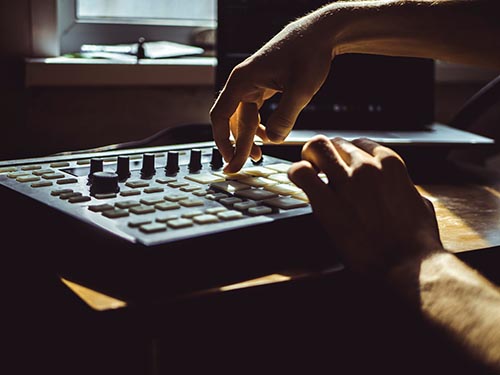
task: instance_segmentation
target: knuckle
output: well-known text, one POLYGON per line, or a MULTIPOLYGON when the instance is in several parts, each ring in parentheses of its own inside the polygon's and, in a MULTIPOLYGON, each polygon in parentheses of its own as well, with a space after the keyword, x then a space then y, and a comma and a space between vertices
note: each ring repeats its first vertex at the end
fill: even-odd
POLYGON ((218 117, 218 108, 215 104, 210 110, 209 113, 210 118, 213 120, 213 119, 218 117))
POLYGON ((307 155, 312 153, 317 154, 323 154, 330 151, 331 145, 330 147, 331 142, 327 137, 323 135, 317 135, 308 141, 303 147, 302 154, 307 155))
POLYGON ((395 172, 399 173, 407 171, 406 170, 406 166, 403 160, 397 155, 393 153, 389 153, 382 157, 381 160, 381 164, 383 169, 391 172, 395 172))
POLYGON ((332 137, 331 142, 335 144, 340 144, 346 141, 345 140, 345 139, 341 137, 337 136, 333 138, 332 137))
POLYGON ((357 138, 353 140, 352 141, 353 144, 357 146, 363 145, 369 143, 371 144, 373 142, 367 138, 363 137, 360 138, 357 138))
POLYGON ((435 214, 435 208, 432 202, 427 198, 423 196, 422 197, 425 205, 426 205, 428 210, 433 214, 435 214))
POLYGON ((374 179, 378 179, 382 175, 382 171, 380 167, 373 163, 368 161, 365 161, 353 169, 352 176, 353 179, 359 179, 363 180, 370 179, 370 180, 374 179))
POLYGON ((212 124, 216 123, 216 122, 222 118, 223 118, 221 111, 217 105, 216 105, 212 107, 209 112, 209 117, 210 119, 212 124))
POLYGON ((248 65, 244 62, 242 62, 234 67, 231 72, 229 78, 228 83, 232 83, 239 82, 246 74, 247 67, 248 65))

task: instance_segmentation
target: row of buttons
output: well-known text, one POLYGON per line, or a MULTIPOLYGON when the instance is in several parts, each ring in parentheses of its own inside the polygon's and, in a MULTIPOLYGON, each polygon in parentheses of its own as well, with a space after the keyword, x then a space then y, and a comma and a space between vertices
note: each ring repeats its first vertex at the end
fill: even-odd
MULTIPOLYGON (((173 211, 186 207, 198 207, 206 205, 203 200, 186 197, 182 199, 173 198, 175 194, 173 193, 164 197, 166 201, 159 198, 124 201, 116 202, 114 206, 109 204, 91 205, 87 208, 93 212, 100 213, 104 216, 113 219, 127 217, 132 213, 136 215, 143 215, 153 213, 157 210, 162 211, 169 211, 168 214, 157 215, 154 220, 150 218, 144 219, 139 218, 128 221, 128 227, 137 228, 144 233, 156 233, 160 231, 164 231, 169 227, 173 229, 179 229, 193 226, 195 224, 203 225, 217 223, 221 221, 226 221, 239 219, 244 217, 244 213, 251 216, 255 216, 273 213, 273 208, 269 206, 260 205, 256 202, 238 200, 233 202, 231 196, 223 193, 217 193, 207 190, 206 199, 212 200, 216 200, 225 206, 210 207, 203 210, 198 209, 185 212, 179 215, 172 214, 173 211)), ((304 201, 301 205, 307 205, 304 201)))
MULTIPOLYGON (((303 192, 284 178, 289 165, 274 165, 275 169, 260 167, 249 169, 250 175, 245 169, 240 173, 228 176, 222 173, 202 173, 185 175, 183 181, 173 177, 160 178, 155 180, 158 184, 163 184, 169 191, 162 195, 138 200, 120 201, 111 204, 89 205, 90 210, 111 219, 127 218, 132 214, 138 216, 152 214, 158 211, 170 211, 166 213, 158 214, 154 217, 136 218, 127 221, 129 227, 138 229, 144 233, 155 233, 164 231, 168 228, 177 229, 190 227, 196 224, 203 225, 238 219, 248 216, 255 216, 276 213, 280 209, 286 210, 308 206, 307 199, 304 199, 303 192), (207 200, 219 202, 222 206, 212 207, 202 210, 198 208, 205 206, 205 200, 196 197, 203 197, 207 200), (197 208, 177 214, 171 213, 182 208, 197 208), (288 196, 278 196, 282 193, 288 195, 295 194, 303 199, 298 199, 288 196)), ((147 180, 130 180, 123 185, 134 189, 142 187, 144 192, 148 191, 163 192, 163 188, 156 185, 151 186, 151 182, 147 180)))
MULTIPOLYGON (((285 163, 278 163, 265 166, 250 166, 235 174, 226 174, 220 171, 200 171, 188 174, 182 177, 172 176, 159 177, 155 179, 148 178, 130 179, 121 183, 121 191, 115 193, 87 195, 72 189, 53 189, 50 194, 73 204, 91 202, 87 207, 90 211, 113 220, 124 218, 128 227, 137 229, 146 234, 162 232, 168 228, 175 229, 187 228, 196 225, 205 225, 255 216, 277 213, 281 210, 289 210, 308 206, 308 199, 302 190, 289 181, 287 172, 290 165, 285 163), (119 200, 101 204, 93 204, 94 198, 98 200, 137 196, 145 194, 142 198, 135 200, 119 200), (218 206, 208 205, 208 201, 217 202, 218 206)), ((25 166, 20 169, 3 169, 7 176, 21 183, 32 182, 32 187, 52 186, 51 179, 61 185, 79 182, 77 178, 68 177, 58 171, 40 166, 25 166)))

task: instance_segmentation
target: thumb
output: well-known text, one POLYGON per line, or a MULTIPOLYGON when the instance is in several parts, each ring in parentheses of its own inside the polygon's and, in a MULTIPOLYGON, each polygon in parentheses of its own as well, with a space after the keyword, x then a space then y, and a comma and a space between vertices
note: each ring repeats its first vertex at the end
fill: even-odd
POLYGON ((266 133, 271 142, 281 143, 288 135, 292 129, 295 123, 297 118, 304 107, 308 104, 312 97, 312 94, 310 95, 302 88, 295 86, 286 89, 283 93, 279 103, 275 111, 271 115, 266 124, 266 133))

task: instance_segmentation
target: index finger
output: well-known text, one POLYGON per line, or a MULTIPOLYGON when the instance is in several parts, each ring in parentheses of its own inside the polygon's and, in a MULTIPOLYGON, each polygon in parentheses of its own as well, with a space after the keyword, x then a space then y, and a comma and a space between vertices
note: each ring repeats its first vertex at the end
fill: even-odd
POLYGON ((257 105, 254 103, 247 103, 241 102, 235 115, 236 126, 237 128, 237 134, 234 134, 236 138, 235 143, 234 155, 227 167, 225 169, 226 172, 235 173, 240 169, 248 158, 254 145, 254 137, 259 124, 259 117, 257 105))
POLYGON ((226 162, 228 162, 232 159, 234 151, 230 139, 230 118, 235 112, 240 102, 239 97, 227 91, 226 87, 221 92, 210 111, 210 118, 211 120, 213 137, 216 144, 226 162))

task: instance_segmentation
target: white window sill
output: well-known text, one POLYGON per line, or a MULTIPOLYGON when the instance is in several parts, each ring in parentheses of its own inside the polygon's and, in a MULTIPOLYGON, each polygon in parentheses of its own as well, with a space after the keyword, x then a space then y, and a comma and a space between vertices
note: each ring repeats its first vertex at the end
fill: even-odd
POLYGON ((26 60, 26 74, 25 83, 26 87, 37 87, 44 86, 49 87, 72 86, 189 86, 193 85, 202 86, 206 85, 213 86, 215 78, 216 57, 192 57, 168 59, 149 60, 145 59, 138 62, 100 59, 83 59, 56 57, 54 58, 30 59, 26 60))
MULTIPOLYGON (((127 61, 96 59, 82 59, 57 57, 42 59, 27 59, 26 64, 26 87, 94 86, 213 86, 215 81, 215 70, 217 62, 216 57, 192 57, 152 60, 144 59, 138 63, 127 61)), ((436 83, 485 83, 494 78, 500 73, 468 66, 446 63, 440 61, 436 62, 436 83)))

